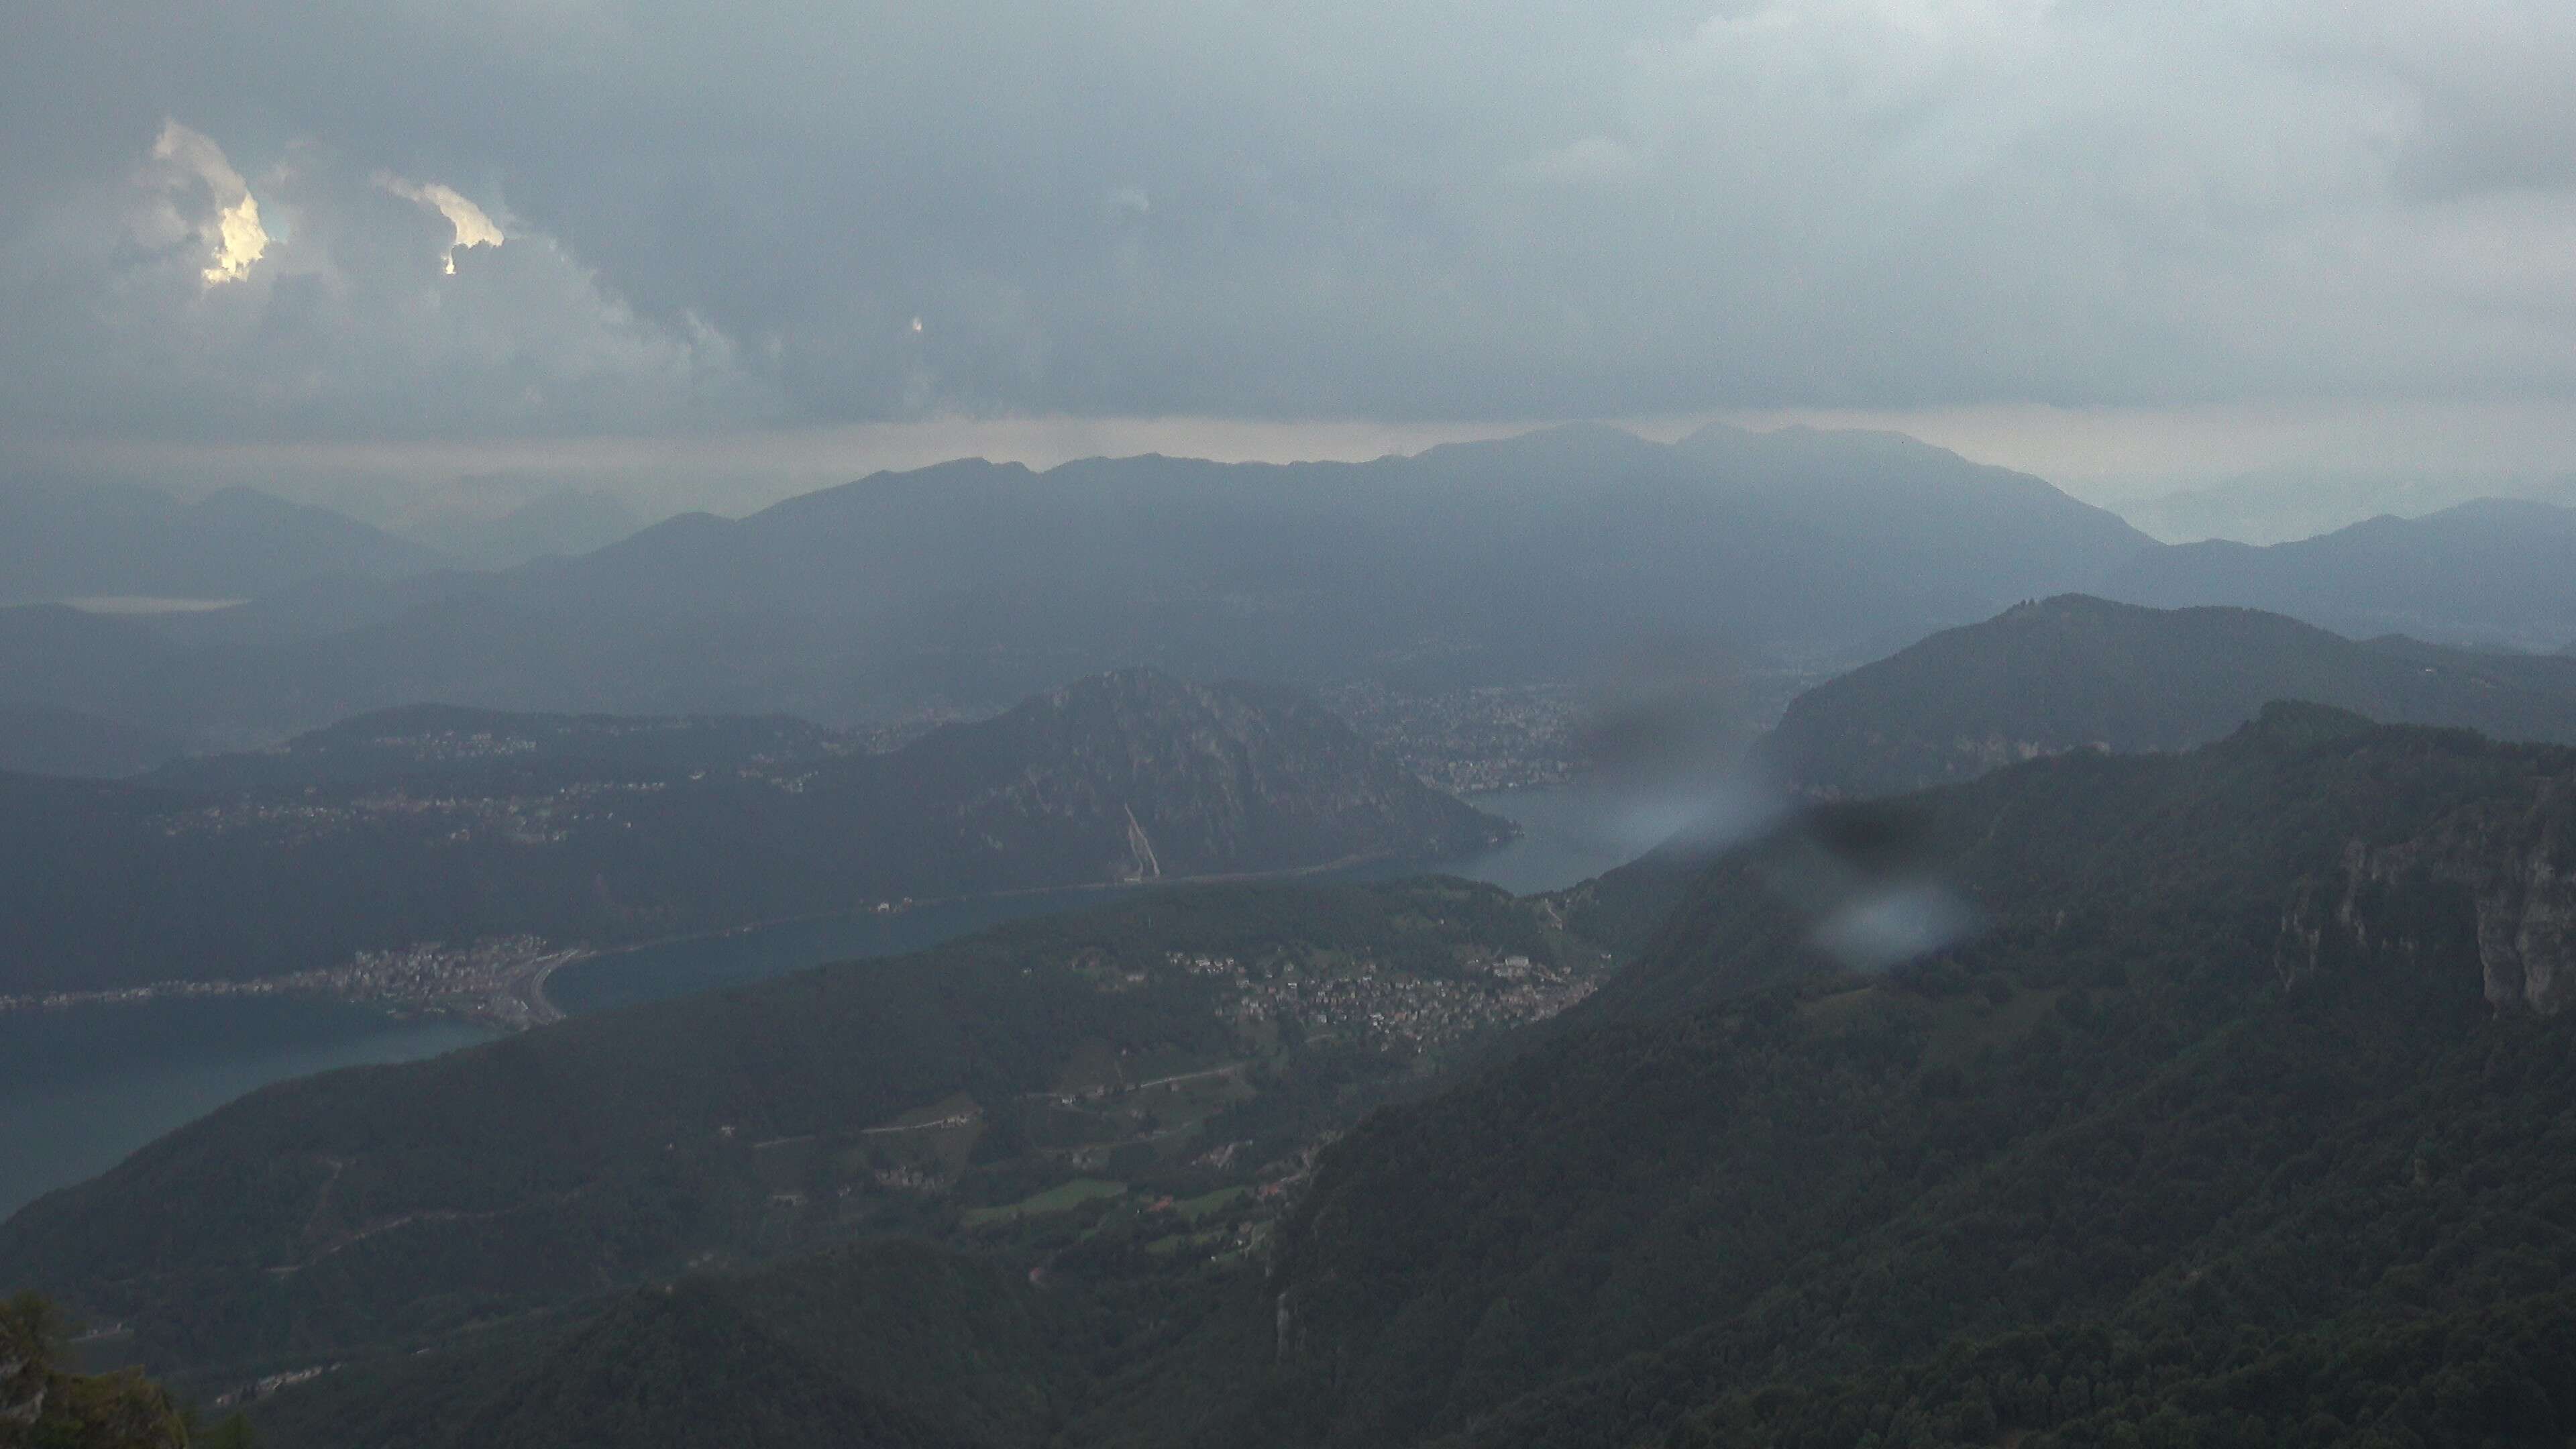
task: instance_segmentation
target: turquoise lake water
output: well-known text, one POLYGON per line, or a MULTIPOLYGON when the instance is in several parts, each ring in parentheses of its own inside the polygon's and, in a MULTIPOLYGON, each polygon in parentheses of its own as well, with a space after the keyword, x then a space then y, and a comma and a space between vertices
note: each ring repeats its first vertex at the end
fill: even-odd
POLYGON ((262 1085, 335 1068, 425 1057, 489 1039, 491 1031, 450 1019, 398 1019, 382 1011, 315 999, 266 997, 173 1000, 52 1012, 0 1014, 0 1217, 47 1191, 111 1168, 136 1148, 262 1085))
MULTIPOLYGON (((137 1148, 265 1084, 335 1068, 418 1059, 491 1039, 489 1029, 440 1018, 406 1019, 368 1008, 298 997, 183 999, 0 1016, 0 1218, 46 1192, 107 1170, 137 1148)), ((784 923, 614 953, 556 972, 548 992, 568 1013, 594 1011, 757 979, 825 962, 916 951, 1000 922, 1116 900, 1112 891, 1062 891, 923 907, 895 916, 861 915, 784 923)), ((1523 824, 1523 838, 1475 857, 1426 865, 1374 864, 1341 878, 1383 878, 1436 870, 1491 882, 1519 893, 1560 888, 1598 874, 1651 848, 1655 827, 1578 788, 1473 796, 1471 802, 1523 824)))

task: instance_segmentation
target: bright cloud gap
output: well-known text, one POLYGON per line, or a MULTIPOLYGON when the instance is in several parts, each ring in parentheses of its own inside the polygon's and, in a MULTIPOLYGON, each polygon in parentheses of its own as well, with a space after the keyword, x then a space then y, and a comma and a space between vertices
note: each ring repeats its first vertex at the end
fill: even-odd
POLYGON ((456 273, 455 253, 462 248, 484 245, 499 247, 506 239, 502 230, 479 205, 443 183, 413 183, 396 176, 380 173, 375 179, 378 186, 393 194, 437 210, 453 227, 453 239, 443 253, 444 272, 450 276, 456 273))
POLYGON ((211 247, 211 259, 200 275, 207 288, 242 279, 266 252, 270 239, 245 179, 212 139, 173 120, 166 120, 152 150, 153 159, 173 173, 166 180, 177 185, 202 184, 211 195, 214 204, 212 220, 198 228, 198 235, 211 247))

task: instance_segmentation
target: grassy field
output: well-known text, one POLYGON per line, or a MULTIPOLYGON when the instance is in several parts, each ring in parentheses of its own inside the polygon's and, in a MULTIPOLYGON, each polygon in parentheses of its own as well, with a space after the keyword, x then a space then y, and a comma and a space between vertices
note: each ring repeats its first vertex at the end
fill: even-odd
POLYGON ((1102 1179, 1077 1178, 1015 1203, 997 1207, 968 1210, 964 1215, 965 1226, 972 1227, 1071 1210, 1089 1201, 1123 1196, 1127 1190, 1126 1184, 1102 1179))
POLYGON ((1244 1196, 1249 1189, 1239 1185, 1220 1189, 1198 1197, 1175 1202, 1172 1210, 1195 1223, 1244 1196))
POLYGON ((929 1105, 908 1111, 881 1126, 885 1128, 910 1128, 943 1122, 956 1117, 980 1115, 980 1105, 971 1094, 959 1091, 929 1105))

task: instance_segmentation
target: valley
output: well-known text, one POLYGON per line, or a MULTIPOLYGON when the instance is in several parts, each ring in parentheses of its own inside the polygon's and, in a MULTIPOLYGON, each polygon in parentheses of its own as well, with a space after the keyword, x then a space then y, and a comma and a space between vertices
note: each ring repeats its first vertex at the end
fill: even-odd
MULTIPOLYGON (((587 1017, 435 1062, 273 1088, 180 1134, 211 1143, 278 1111, 367 1112, 349 1093, 394 1092, 421 1106, 419 1149, 298 1149, 327 1207, 282 1258, 244 1266, 259 1295, 320 1293, 310 1309, 357 1345, 408 1320, 409 1309, 344 1296, 360 1257, 499 1253, 468 1279, 530 1308, 561 1292, 588 1248, 544 1271, 499 1240, 566 1210, 609 1229, 627 1193, 679 1189, 716 1215, 651 1249, 654 1260, 728 1259, 866 1232, 1013 1234, 1032 1244, 1109 1208, 1107 1194, 999 1217, 973 1215, 1074 1180, 1165 1183, 1177 1202, 1244 1185, 1243 1221, 1269 1221, 1284 1201, 1257 1191, 1359 1101, 1405 1086, 1442 1053, 1579 1002, 1609 957, 1564 931, 1560 906, 1454 881, 1360 886, 1208 887, 1152 892, 1117 906, 1008 927, 882 966, 849 964, 698 998, 587 1017), (632 1033, 680 1030, 703 1047, 717 1004, 772 1022, 801 1021, 807 1049, 745 1019, 741 1049, 771 1055, 784 1096, 700 1114, 681 1157, 663 1156, 670 1119, 653 1101, 722 1069, 696 1049, 659 1088, 518 1099, 497 1127, 524 1147, 473 1146, 475 1190, 438 1168, 450 1079, 472 1099, 526 1052, 627 1055, 632 1033), (833 1038, 876 1045, 812 1080, 790 1065, 833 1038)), ((610 1230, 601 1268, 631 1273, 639 1243, 610 1230)), ((71 1204, 60 1195, 21 1212, 10 1228, 27 1231, 71 1204)), ((114 1312, 157 1344, 163 1308, 114 1312)), ((150 1149, 109 1176, 162 1172, 150 1149)))
POLYGON ((697 5, 11 2, 0 69, 0 797, 0 1449, 2576 1449, 2576 62, 2569 0, 2155 6, 2012 0, 697 5))
MULTIPOLYGON (((0 1035, 19 1068, 0 1084, 0 1217, 40 1195, 103 1171, 126 1153, 260 1086, 339 1066, 395 1063, 430 1056, 538 1022, 525 995, 496 1007, 488 984, 435 974, 398 981, 341 980, 326 973, 306 982, 191 982, 174 989, 124 988, 72 1003, 43 998, 0 1013, 0 1035)), ((1069 888, 802 919, 578 956, 546 951, 528 959, 553 964, 543 984, 547 1002, 563 1013, 581 1014, 735 986, 831 962, 905 954, 1019 919, 1110 906, 1117 893, 1069 888)), ((1362 880, 1435 870, 1525 893, 1566 889, 1652 848, 1622 829, 1604 801, 1576 792, 1519 791, 1473 798, 1470 803, 1522 827, 1510 843, 1454 859, 1342 868, 1328 878, 1362 880)))
MULTIPOLYGON (((2210 1261, 2271 1285, 2266 1231, 2407 1268, 2304 1217, 2237 1229, 2215 1188, 2141 1187, 2114 1160, 2136 1141, 2190 1181, 2237 1183, 2294 1128, 2367 1160, 2390 1113, 2427 1141, 2460 1131, 2456 1090, 2398 1106, 2369 1077, 2462 1071, 2437 1031, 2477 1038, 2549 1122, 2562 967, 2551 915, 2560 754, 2504 740, 2576 741, 2576 678, 2557 660, 2391 636, 2352 640, 2284 615, 2049 594, 1979 621, 1967 596, 1905 617, 1963 621, 1844 671, 1873 628, 1858 612, 1546 668, 1493 671, 1428 616, 1291 603, 1320 692, 1117 669, 1000 704, 984 685, 826 702, 793 691, 726 695, 766 711, 653 714, 409 704, 114 779, 0 775, 0 857, 42 888, 14 918, 0 1033, 31 1048, 6 1080, 0 1276, 37 1285, 93 1325, 84 1362, 132 1362, 294 1449, 370 1422, 385 1446, 593 1440, 638 1367, 683 1355, 688 1417, 772 1413, 779 1371, 831 1409, 778 1442, 823 1443, 853 1414, 912 1444, 1178 1449, 1254 1440, 1333 1447, 1716 1444, 2011 1423, 2060 1434, 2238 1360, 2165 1348, 2151 1373, 2086 1336, 2175 1321, 2162 1286, 2210 1261), (2300 1100, 2209 1107, 2271 1074, 2339 1082, 2366 1121, 2300 1100), (2034 1192, 2122 1222, 2110 1258, 2031 1212, 2034 1192), (2237 1122, 2245 1144, 2136 1117, 2145 1102, 2237 1122), (1979 1247, 2003 1220, 2051 1246, 2007 1261, 1979 1247), (2341 1075, 2315 1063, 2321 1032, 2371 1044, 2341 1075), (2040 1395, 2009 1376, 2038 1364, 2094 1387, 2040 1395), (959 1337, 935 1352, 886 1339, 922 1322, 959 1337), (917 1366, 901 1380, 849 1356, 864 1342, 917 1366), (1981 1363, 1972 1396, 1926 1364, 1981 1363)), ((1854 437, 1705 438, 1664 454, 1578 431, 1418 464, 1428 500, 1478 470, 1620 456, 1629 507, 1750 456, 1819 486, 1854 459, 1941 475, 1941 456, 1854 437)), ((2562 1246, 2545 1233, 2498 1257, 2459 1235, 2548 1200, 2533 1127, 2505 1183, 2412 1221, 2476 1281, 2546 1289, 2562 1246)), ((257 605, 74 626, 164 677, 276 644, 257 605)), ((2357 1284, 2306 1290, 2357 1325, 2477 1305, 2357 1284)), ((1970 474, 1982 518, 2056 517, 2041 484, 1970 474)), ((89 736, 131 750, 103 715, 25 715, 44 749, 89 736)), ((440 607, 490 608, 520 585, 454 577, 422 586, 440 607)), ((760 533, 686 526, 678 555, 718 559, 760 533)), ((788 509, 825 533, 839 509, 889 521, 866 491, 788 509)), ((2547 1359, 2555 1298, 2506 1331, 2547 1359)), ((2336 1339, 2313 1330, 2270 1351, 2312 1366, 2336 1339)), ((971 469, 948 479, 1016 498, 1022 479, 971 469)), ((394 622, 368 583, 334 605, 394 622)), ((1927 524, 1918 499, 1863 532, 1927 524)), ((2244 1318, 2200 1297, 2194 1332, 2244 1318)), ((23 644, 56 625, 0 617, 23 644)))
MULTIPOLYGON (((365 1418, 404 1444, 485 1432, 581 1438, 671 1332, 705 1365, 745 1341, 862 1401, 999 1443, 1193 1444, 1262 1433, 1293 1443, 1726 1444, 1868 1424, 2003 1422, 2076 1437, 2180 1401, 2179 1413, 2441 1422, 2414 1389, 2451 1364, 2528 1383, 2576 1341, 2564 1340, 2566 1042, 2554 895, 2505 888, 2557 851, 2574 760, 2564 751, 2278 704, 2221 742, 2183 753, 2038 758, 1923 797, 1822 808, 1714 861, 1647 861, 1558 896, 1516 899, 1461 883, 1194 888, 973 936, 908 962, 847 966, 569 1023, 428 1064, 301 1083, 219 1114, 0 1228, 0 1265, 80 1264, 51 1282, 139 1354, 202 1392, 327 1369, 245 1405, 290 1445, 365 1418), (1976 933, 1886 970, 1857 971, 1817 929, 1925 869, 1984 917, 1976 933), (2408 1343, 2399 1397, 2362 1403, 2334 1385, 2335 1343, 2408 1343), (219 1233, 172 1206, 282 1147, 281 1172, 219 1233), (869 1335, 976 1322, 902 1380, 841 1354, 869 1335), (1003 1421, 972 1365, 1007 1343, 1020 1361, 1003 1421), (1624 966, 1580 930, 1655 917, 1624 966), (2230 1343, 2277 1355, 2282 1376, 2245 1388, 2230 1343), (2513 1313, 2446 1349, 2406 1325, 2480 1322, 2513 1313), (2261 1326, 2284 1300, 2316 1324, 2284 1338, 2261 1326), (641 1290, 589 1298, 576 1280, 605 1269, 641 1290), (2478 1356, 2512 1341, 2522 1369, 2478 1356)), ((719 1415, 763 1380, 731 1370, 698 1378, 681 1413, 719 1415)))

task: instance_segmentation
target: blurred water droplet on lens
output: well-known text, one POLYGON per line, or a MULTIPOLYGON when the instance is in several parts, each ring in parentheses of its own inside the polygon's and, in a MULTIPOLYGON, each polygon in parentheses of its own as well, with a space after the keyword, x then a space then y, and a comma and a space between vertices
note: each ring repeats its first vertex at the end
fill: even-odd
POLYGON ((1971 912, 1952 892, 1927 880, 1890 885, 1858 895, 1819 921, 1810 940, 1854 971, 1880 972, 1956 943, 1970 934, 1975 923, 1971 912))

